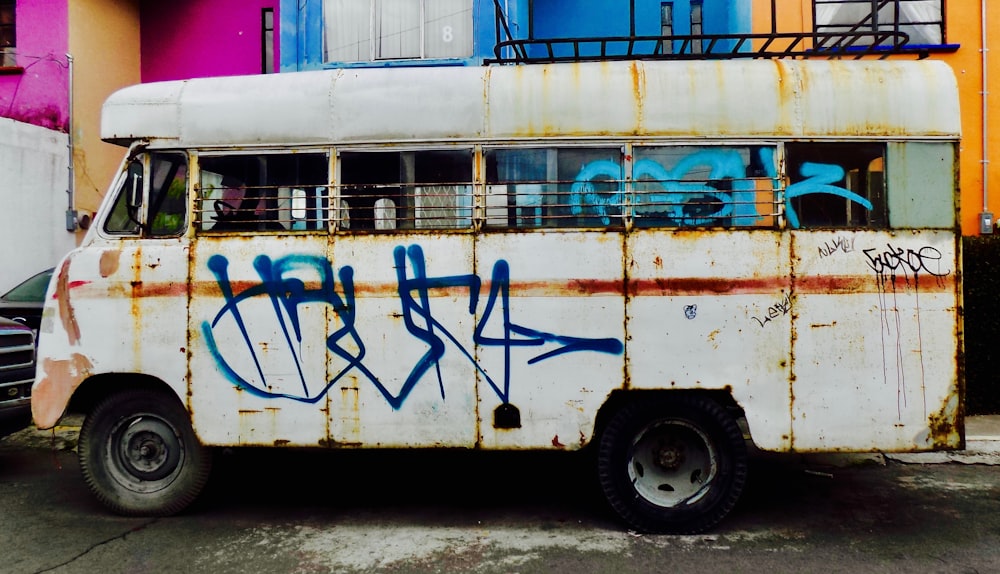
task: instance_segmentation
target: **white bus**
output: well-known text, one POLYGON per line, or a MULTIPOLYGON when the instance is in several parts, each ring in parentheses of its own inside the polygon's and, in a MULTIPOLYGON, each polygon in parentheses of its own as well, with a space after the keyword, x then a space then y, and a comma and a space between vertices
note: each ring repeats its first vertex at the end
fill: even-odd
POLYGON ((748 443, 773 452, 916 451, 962 448, 960 248, 956 180, 960 120, 956 82, 948 65, 931 61, 757 61, 621 62, 473 68, 355 69, 144 84, 118 91, 103 106, 102 138, 129 148, 121 170, 84 240, 56 269, 44 311, 32 413, 39 428, 53 427, 66 412, 86 412, 78 447, 82 471, 97 499, 121 514, 160 515, 178 512, 196 497, 210 473, 211 447, 424 448, 593 450, 596 473, 610 505, 630 528, 653 532, 696 532, 712 527, 735 505, 747 478, 748 443))

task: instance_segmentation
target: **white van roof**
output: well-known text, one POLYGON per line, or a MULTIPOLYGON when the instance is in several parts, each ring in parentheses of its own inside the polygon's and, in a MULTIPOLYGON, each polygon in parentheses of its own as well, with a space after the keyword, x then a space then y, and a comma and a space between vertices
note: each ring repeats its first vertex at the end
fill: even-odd
POLYGON ((950 66, 933 60, 732 60, 724 61, 632 61, 512 66, 349 69, 196 79, 136 85, 113 93, 103 105, 102 139, 124 145, 141 138, 158 147, 235 146, 305 144, 369 144, 471 140, 520 140, 543 137, 573 138, 671 136, 686 138, 834 137, 923 138, 957 139, 960 134, 959 92, 950 66))

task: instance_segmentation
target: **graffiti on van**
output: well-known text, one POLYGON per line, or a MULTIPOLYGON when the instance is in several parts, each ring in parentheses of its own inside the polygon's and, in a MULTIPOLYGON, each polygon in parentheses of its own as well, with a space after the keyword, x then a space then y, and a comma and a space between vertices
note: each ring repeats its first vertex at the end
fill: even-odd
POLYGON ((918 249, 904 249, 887 244, 885 250, 881 251, 876 248, 867 248, 862 251, 866 255, 868 265, 881 280, 887 278, 895 280, 898 272, 907 280, 911 274, 917 280, 921 272, 933 277, 944 277, 952 272, 948 269, 942 269, 941 263, 943 258, 942 253, 936 248, 932 246, 924 246, 918 249))
MULTIPOLYGON (((671 169, 650 158, 637 159, 631 169, 635 188, 631 201, 636 218, 655 218, 657 224, 683 227, 711 225, 727 219, 733 226, 751 226, 764 218, 758 211, 756 182, 747 175, 753 170, 737 149, 700 149, 680 159, 671 169), (692 179, 689 174, 708 170, 705 180, 692 179)), ((575 178, 570 192, 570 211, 575 216, 595 218, 601 225, 610 225, 613 218, 620 217, 627 203, 624 191, 619 182, 623 181, 623 168, 616 160, 602 159, 584 164, 575 178), (615 189, 606 189, 609 184, 615 189)), ((846 171, 842 166, 828 163, 804 162, 798 170, 802 180, 791 184, 785 190, 785 213, 789 226, 796 229, 801 227, 800 218, 791 200, 815 194, 826 194, 844 198, 871 211, 874 207, 868 199, 848 189, 834 185, 845 179, 846 171)), ((751 151, 757 156, 753 163, 764 177, 772 180, 774 189, 778 189, 773 148, 764 146, 751 151)))
POLYGON ((213 255, 208 262, 225 302, 212 320, 203 322, 202 330, 210 350, 219 367, 237 386, 257 395, 272 398, 280 397, 311 403, 321 400, 329 389, 350 373, 357 373, 376 388, 393 409, 399 409, 419 382, 428 376, 437 380, 441 398, 445 400, 444 381, 440 363, 450 346, 470 362, 504 404, 510 402, 511 386, 510 376, 511 356, 513 348, 536 348, 537 352, 525 361, 530 365, 565 354, 577 352, 595 352, 619 355, 624 351, 623 342, 616 338, 590 338, 561 335, 531 328, 515 322, 511 316, 509 263, 499 259, 492 268, 489 291, 471 341, 474 346, 501 348, 504 356, 503 380, 494 379, 479 363, 471 350, 433 312, 431 294, 433 290, 458 288, 468 292, 468 314, 474 316, 480 304, 483 279, 474 274, 433 277, 428 275, 423 250, 418 244, 394 249, 398 301, 406 332, 427 347, 425 352, 414 363, 399 390, 394 394, 366 360, 365 338, 358 320, 353 267, 340 267, 335 275, 331 261, 319 256, 292 255, 274 259, 262 254, 255 259, 254 268, 261 281, 236 292, 228 273, 229 261, 224 255, 213 255), (345 365, 318 389, 307 381, 303 371, 302 357, 296 354, 295 361, 302 387, 300 392, 275 392, 269 389, 261 359, 249 334, 248 321, 271 320, 242 313, 243 305, 261 297, 269 299, 283 337, 292 350, 305 344, 299 310, 306 304, 318 303, 328 305, 338 317, 340 326, 326 337, 326 349, 344 361, 345 365), (223 319, 234 320, 258 378, 242 376, 237 369, 237 363, 218 346, 214 331, 223 319), (303 271, 318 273, 318 285, 308 285, 295 275, 303 271))

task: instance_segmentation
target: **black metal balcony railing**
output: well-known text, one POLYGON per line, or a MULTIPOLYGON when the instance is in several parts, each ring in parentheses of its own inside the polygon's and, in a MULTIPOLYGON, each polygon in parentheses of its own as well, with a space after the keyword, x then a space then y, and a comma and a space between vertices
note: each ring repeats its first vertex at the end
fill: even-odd
MULTIPOLYGON (((898 23, 890 29, 871 25, 871 16, 846 30, 778 32, 776 28, 777 8, 775 0, 771 1, 771 31, 760 33, 702 34, 698 35, 588 37, 572 38, 514 38, 509 27, 499 0, 494 0, 497 38, 501 40, 494 46, 494 58, 486 60, 486 64, 515 64, 569 62, 573 61, 651 59, 676 60, 754 58, 846 58, 857 59, 874 56, 882 58, 898 54, 908 54, 923 58, 929 55, 928 46, 909 45, 910 36, 901 30, 898 23)), ((898 5, 899 0, 878 0, 874 13, 893 2, 898 5)))
MULTIPOLYGON (((494 58, 486 62, 504 64, 547 63, 594 60, 662 59, 667 60, 818 57, 859 59, 868 56, 886 57, 892 54, 915 53, 905 47, 910 39, 905 32, 873 32, 718 34, 660 36, 636 36, 584 38, 516 39, 498 42, 494 49, 494 58)), ((917 55, 925 58, 926 52, 918 50, 917 55)))

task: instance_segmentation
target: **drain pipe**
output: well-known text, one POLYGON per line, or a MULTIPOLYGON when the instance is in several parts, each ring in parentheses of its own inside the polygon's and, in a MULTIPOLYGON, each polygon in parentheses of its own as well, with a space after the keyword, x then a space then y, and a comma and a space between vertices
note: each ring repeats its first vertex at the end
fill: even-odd
POLYGON ((75 209, 75 200, 74 139, 73 135, 74 129, 73 123, 74 117, 74 84, 73 79, 74 75, 72 55, 67 53, 66 56, 68 64, 68 143, 68 180, 67 195, 68 205, 66 213, 65 224, 66 231, 72 232, 76 231, 77 225, 77 215, 75 209))
POLYGON ((987 0, 981 0, 981 44, 982 84, 981 98, 982 104, 982 169, 983 209, 980 215, 981 234, 993 234, 994 218, 988 207, 988 177, 989 173, 988 136, 988 92, 987 71, 988 52, 987 37, 987 0))

